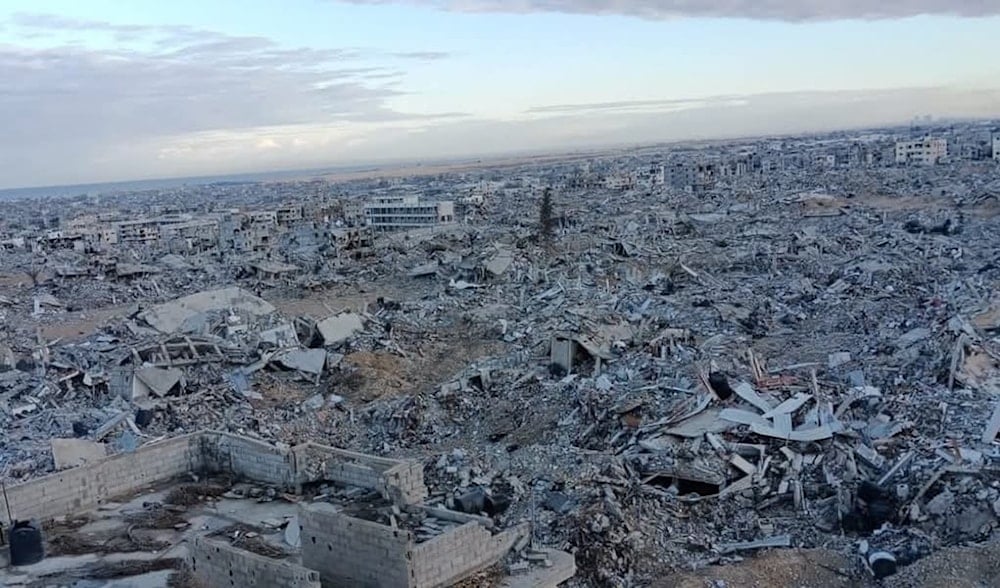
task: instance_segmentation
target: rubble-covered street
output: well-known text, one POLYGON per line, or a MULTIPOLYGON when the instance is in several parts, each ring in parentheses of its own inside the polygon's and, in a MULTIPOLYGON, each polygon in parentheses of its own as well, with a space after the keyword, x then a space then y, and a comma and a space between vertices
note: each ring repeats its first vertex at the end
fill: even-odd
POLYGON ((263 266, 212 248, 181 252, 143 246, 99 254, 68 250, 8 251, 0 254, 0 460, 7 485, 162 438, 211 428, 288 446, 309 441, 381 455, 422 459, 433 502, 493 518, 501 528, 530 520, 536 544, 575 553, 578 572, 572 586, 751 586, 739 573, 756 555, 820 550, 835 562, 829 585, 866 586, 884 572, 901 570, 885 584, 904 587, 907 566, 997 539, 1000 528, 1000 231, 996 166, 966 178, 954 168, 911 170, 928 185, 963 185, 942 196, 903 181, 901 168, 731 179, 698 194, 664 188, 617 190, 553 181, 554 226, 551 242, 538 236, 538 190, 526 185, 463 207, 463 222, 377 236, 369 246, 273 258, 263 266), (280 263, 308 269, 291 277, 271 279, 284 271, 280 263))

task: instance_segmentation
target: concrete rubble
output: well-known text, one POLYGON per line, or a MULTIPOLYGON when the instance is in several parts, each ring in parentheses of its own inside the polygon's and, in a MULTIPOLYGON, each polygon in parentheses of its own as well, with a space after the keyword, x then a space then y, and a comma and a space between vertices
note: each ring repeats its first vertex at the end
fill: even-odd
MULTIPOLYGON (((616 153, 599 158, 487 170, 474 183, 460 173, 410 179, 412 191, 491 194, 458 206, 459 223, 376 235, 363 246, 345 235, 357 195, 381 191, 375 181, 297 184, 299 192, 342 193, 324 221, 287 227, 273 258, 240 256, 209 240, 191 248, 164 245, 90 253, 12 251, 0 264, 10 274, 39 264, 50 272, 0 289, 0 312, 6 317, 0 342, 0 460, 8 485, 79 463, 98 445, 111 453, 207 428, 236 433, 285 448, 310 441, 388 457, 421 459, 430 496, 419 512, 378 510, 378 524, 406 527, 419 544, 463 523, 446 518, 455 511, 499 530, 529 524, 530 534, 504 565, 512 578, 526 574, 553 549, 574 554, 577 573, 570 586, 647 586, 671 571, 732 563, 762 550, 823 547, 852 557, 858 579, 871 576, 869 553, 889 553, 901 569, 943 548, 994 541, 1000 536, 1000 255, 1000 187, 995 164, 964 162, 921 168, 866 164, 814 168, 810 154, 824 148, 804 138, 795 143, 804 164, 766 171, 718 176, 686 189, 669 177, 660 182, 634 171, 732 155, 738 147, 616 153), (536 205, 543 186, 554 187, 557 217, 551 246, 537 238, 536 205), (112 259, 151 269, 113 273, 112 259), (639 182, 603 181, 630 172, 639 182)), ((286 529, 288 545, 305 541, 286 529)))

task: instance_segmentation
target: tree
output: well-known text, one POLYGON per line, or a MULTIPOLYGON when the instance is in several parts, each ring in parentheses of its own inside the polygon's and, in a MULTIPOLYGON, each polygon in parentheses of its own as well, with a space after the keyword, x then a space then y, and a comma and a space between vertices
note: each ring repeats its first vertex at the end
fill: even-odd
POLYGON ((543 193, 539 213, 539 234, 540 240, 543 244, 547 245, 551 244, 553 233, 554 224, 553 217, 553 210, 551 196, 551 188, 546 188, 543 193))

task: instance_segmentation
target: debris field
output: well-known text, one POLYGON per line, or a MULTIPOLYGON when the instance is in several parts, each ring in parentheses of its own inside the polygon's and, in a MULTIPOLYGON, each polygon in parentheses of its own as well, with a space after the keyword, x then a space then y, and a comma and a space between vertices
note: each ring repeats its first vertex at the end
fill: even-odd
POLYGON ((696 572, 707 582, 714 570, 770 550, 823 549, 841 559, 837 576, 858 586, 941 553, 995 540, 1000 522, 1000 206, 995 199, 943 201, 931 209, 914 200, 859 193, 855 197, 771 196, 737 190, 704 194, 624 192, 566 188, 555 192, 556 229, 550 240, 538 239, 536 193, 483 205, 476 213, 488 221, 382 235, 360 256, 331 263, 307 280, 272 285, 224 270, 209 251, 183 259, 146 252, 137 261, 157 269, 125 278, 49 275, 31 284, 11 265, 2 266, 0 360, 0 463, 7 484, 135 448, 156 439, 212 428, 287 446, 309 441, 390 457, 422 459, 433 503, 491 518, 500 529, 530 521, 534 543, 575 554, 578 571, 570 586, 641 586, 696 572))

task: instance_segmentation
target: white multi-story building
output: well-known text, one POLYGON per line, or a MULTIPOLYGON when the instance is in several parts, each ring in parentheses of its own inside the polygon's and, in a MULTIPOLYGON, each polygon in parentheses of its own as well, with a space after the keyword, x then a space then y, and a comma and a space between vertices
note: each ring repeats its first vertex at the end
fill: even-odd
POLYGON ((924 138, 920 140, 897 142, 895 148, 895 159, 897 164, 905 164, 934 165, 947 156, 947 140, 941 139, 924 138))
POLYGON ((160 237, 160 223, 155 219, 139 219, 133 220, 116 222, 115 226, 117 234, 115 241, 119 243, 135 243, 152 244, 157 242, 160 237))
POLYGON ((992 158, 996 161, 1000 161, 1000 135, 992 137, 992 158))
POLYGON ((365 204, 364 211, 367 223, 377 232, 384 232, 411 229, 451 223, 455 220, 454 203, 450 201, 428 202, 423 201, 416 195, 396 196, 379 197, 365 204))

